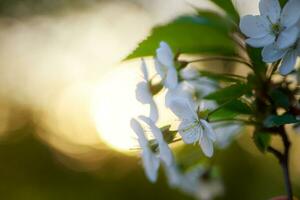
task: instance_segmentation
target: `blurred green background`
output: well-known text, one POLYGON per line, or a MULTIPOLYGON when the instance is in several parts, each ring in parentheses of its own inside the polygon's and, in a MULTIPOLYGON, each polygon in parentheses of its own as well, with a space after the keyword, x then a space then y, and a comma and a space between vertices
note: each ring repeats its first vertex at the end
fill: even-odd
MULTIPOLYGON (((191 198, 168 187, 162 172, 157 184, 152 184, 147 181, 136 153, 121 153, 112 149, 99 138, 95 123, 89 116, 89 90, 92 85, 98 83, 98 79, 110 74, 114 67, 118 68, 121 60, 135 45, 138 41, 145 37, 152 26, 165 21, 180 14, 190 12, 190 8, 185 1, 173 0, 164 1, 134 0, 123 1, 85 0, 0 0, 0 61, 0 199, 9 200, 80 200, 87 199, 94 200, 165 199, 182 200, 191 198)), ((256 150, 251 140, 251 135, 246 132, 227 149, 217 152, 215 162, 224 178, 225 196, 218 198, 224 200, 265 200, 285 193, 281 170, 276 160, 271 155, 263 155, 256 150)), ((300 186, 299 137, 292 133, 295 142, 292 148, 292 174, 295 196, 300 196, 300 186)), ((236 1, 237 5, 243 6, 246 1, 236 1)), ((197 1, 201 5, 206 6, 205 2, 197 1)), ((249 3, 256 5, 257 1, 249 3)))

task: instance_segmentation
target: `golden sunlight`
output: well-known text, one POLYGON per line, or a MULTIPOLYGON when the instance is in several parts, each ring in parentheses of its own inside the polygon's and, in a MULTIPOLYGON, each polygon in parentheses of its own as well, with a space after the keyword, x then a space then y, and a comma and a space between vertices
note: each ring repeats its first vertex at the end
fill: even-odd
POLYGON ((103 141, 116 150, 125 151, 138 146, 135 134, 130 130, 129 122, 131 118, 147 112, 147 107, 140 104, 135 98, 135 89, 138 78, 138 67, 131 67, 121 66, 112 71, 108 74, 105 77, 99 84, 95 91, 95 94, 93 98, 91 111, 100 137, 103 141))

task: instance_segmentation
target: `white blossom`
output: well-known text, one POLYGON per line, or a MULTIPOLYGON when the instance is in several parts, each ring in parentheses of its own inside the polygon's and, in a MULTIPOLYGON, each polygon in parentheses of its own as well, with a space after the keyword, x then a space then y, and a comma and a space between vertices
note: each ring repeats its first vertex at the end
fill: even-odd
POLYGON ((299 8, 300 8, 300 0, 289 0, 286 4, 282 11, 278 0, 261 0, 259 4, 260 15, 252 16, 254 15, 249 15, 245 16, 241 19, 240 26, 241 31, 247 36, 249 37, 246 41, 248 44, 254 47, 265 47, 274 43, 275 46, 280 49, 288 48, 294 44, 298 36, 299 32, 299 28, 296 26, 300 16, 299 8))
POLYGON ((151 90, 151 85, 147 68, 145 61, 142 59, 141 67, 142 77, 142 81, 137 84, 136 91, 136 96, 137 100, 144 104, 149 104, 150 108, 150 116, 153 121, 157 121, 158 117, 158 110, 155 102, 152 95, 151 90))
POLYGON ((148 125, 150 129, 150 131, 153 135, 155 139, 158 144, 158 155, 163 162, 168 166, 169 166, 172 164, 173 160, 173 156, 171 151, 164 139, 161 131, 149 117, 141 116, 139 116, 139 120, 140 119, 148 125))
POLYGON ((230 122, 231 123, 221 122, 217 122, 219 123, 214 123, 212 126, 216 134, 216 145, 220 148, 226 148, 240 132, 242 128, 242 126, 240 123, 234 122, 236 123, 230 122))
POLYGON ((155 182, 157 179, 157 173, 160 163, 159 157, 152 151, 149 145, 147 137, 146 137, 143 129, 139 122, 135 119, 131 119, 130 126, 131 124, 131 127, 136 134, 137 135, 139 144, 142 149, 141 157, 142 157, 143 164, 147 178, 150 180, 148 181, 155 182))
POLYGON ((197 199, 202 200, 211 200, 220 195, 223 194, 224 190, 223 185, 219 178, 213 177, 205 177, 208 170, 203 167, 204 166, 199 165, 188 171, 182 176, 182 180, 181 182, 180 189, 184 192, 193 196, 197 199))
POLYGON ((297 57, 300 56, 300 39, 298 39, 296 43, 292 46, 288 48, 284 49, 279 49, 273 44, 274 45, 270 45, 264 49, 263 49, 262 53, 264 61, 267 62, 271 63, 276 61, 280 59, 282 59, 282 62, 280 63, 279 70, 280 74, 285 75, 290 74, 288 73, 292 72, 295 67, 296 61, 297 61, 297 57))
POLYGON ((190 144, 194 143, 199 142, 201 148, 205 155, 209 157, 213 156, 213 143, 216 139, 215 133, 212 128, 210 124, 205 120, 198 117, 197 109, 189 99, 183 98, 174 98, 170 103, 170 108, 175 115, 179 118, 181 122, 178 128, 178 131, 182 138, 185 143, 190 144))
POLYGON ((178 77, 174 61, 174 56, 171 49, 168 44, 162 41, 160 44, 159 48, 156 50, 155 67, 157 72, 160 76, 161 78, 164 82, 165 87, 169 89, 174 89, 177 85, 178 81, 178 77))

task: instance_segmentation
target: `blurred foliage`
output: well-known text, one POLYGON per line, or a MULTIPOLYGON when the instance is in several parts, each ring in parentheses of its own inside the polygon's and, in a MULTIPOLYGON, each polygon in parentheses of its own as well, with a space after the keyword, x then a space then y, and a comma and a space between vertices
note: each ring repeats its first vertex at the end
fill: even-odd
MULTIPOLYGON (((169 189, 165 182, 165 178, 161 175, 157 184, 152 184, 148 182, 141 167, 133 168, 125 173, 121 173, 122 168, 130 166, 137 166, 138 158, 129 157, 116 153, 112 153, 112 156, 103 162, 98 170, 88 172, 88 171, 73 170, 68 168, 57 161, 57 153, 53 154, 53 150, 41 142, 34 136, 35 130, 34 125, 27 125, 16 131, 15 134, 1 141, 0 146, 0 198, 7 200, 60 200, 73 199, 71 200, 96 199, 100 200, 153 199, 161 199, 186 200, 191 199, 176 191, 169 189)), ((226 196, 218 199, 222 200, 265 200, 271 198, 270 194, 276 196, 284 193, 284 187, 282 182, 281 172, 276 160, 270 157, 258 156, 260 157, 252 156, 235 144, 228 149, 217 152, 214 162, 221 170, 226 188, 226 196)), ((295 194, 300 196, 300 188, 295 188, 295 194)))
POLYGON ((19 17, 24 17, 33 15, 50 14, 57 13, 65 11, 69 9, 79 8, 81 9, 89 7, 95 4, 96 3, 106 1, 104 0, 50 0, 52 1, 46 0, 1 0, 0 3, 0 16, 19 17))

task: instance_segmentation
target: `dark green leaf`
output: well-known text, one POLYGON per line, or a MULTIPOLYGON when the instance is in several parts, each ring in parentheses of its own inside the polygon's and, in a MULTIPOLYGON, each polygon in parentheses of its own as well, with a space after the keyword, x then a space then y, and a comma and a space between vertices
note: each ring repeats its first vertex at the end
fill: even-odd
POLYGON ((290 114, 284 114, 280 116, 272 115, 268 116, 264 121, 264 125, 267 127, 275 127, 287 124, 290 124, 300 122, 299 120, 297 120, 295 116, 290 114))
POLYGON ((248 54, 251 60, 253 67, 254 72, 261 78, 263 78, 265 77, 267 66, 265 62, 264 64, 261 54, 261 49, 255 48, 253 48, 249 46, 247 46, 247 48, 248 54))
POLYGON ((279 0, 281 7, 283 8, 285 4, 286 4, 288 0, 279 0))
POLYGON ((212 121, 225 120, 225 119, 227 120, 231 120, 231 119, 233 120, 237 115, 238 117, 238 113, 230 110, 225 109, 221 109, 213 113, 209 116, 209 120, 212 121))
POLYGON ((222 105, 221 104, 217 111, 213 112, 209 117, 209 120, 213 120, 212 121, 216 120, 220 120, 224 119, 228 120, 229 119, 233 119, 238 116, 241 115, 248 115, 253 114, 253 112, 249 105, 242 101, 243 100, 236 99, 234 99, 222 105))
POLYGON ((211 1, 219 7, 223 9, 232 20, 238 24, 239 22, 239 15, 234 6, 231 0, 209 0, 211 1))
POLYGON ((285 92, 279 89, 274 89, 270 91, 270 95, 272 99, 276 106, 282 107, 287 109, 290 105, 289 97, 288 95, 284 93, 285 92))
POLYGON ((253 114, 253 112, 251 108, 248 104, 243 101, 238 99, 235 99, 233 100, 223 107, 226 109, 234 112, 235 112, 239 114, 244 114, 246 115, 253 114))
POLYGON ((260 151, 265 152, 269 146, 271 141, 271 134, 269 133, 257 131, 255 131, 254 134, 254 138, 253 138, 256 145, 260 151))
POLYGON ((201 54, 231 55, 235 55, 235 45, 230 37, 228 32, 224 29, 212 22, 210 18, 206 17, 194 16, 184 16, 179 18, 168 24, 154 28, 151 33, 150 36, 140 43, 139 46, 125 59, 129 59, 146 56, 153 56, 161 41, 165 41, 170 45, 174 52, 198 54, 203 53, 201 54))
POLYGON ((204 98, 210 100, 215 100, 219 102, 221 102, 228 101, 232 99, 236 99, 247 93, 249 90, 247 86, 248 85, 242 84, 235 84, 228 87, 220 89, 215 92, 211 93, 204 98))

